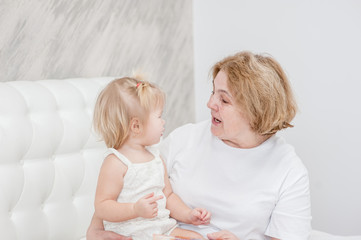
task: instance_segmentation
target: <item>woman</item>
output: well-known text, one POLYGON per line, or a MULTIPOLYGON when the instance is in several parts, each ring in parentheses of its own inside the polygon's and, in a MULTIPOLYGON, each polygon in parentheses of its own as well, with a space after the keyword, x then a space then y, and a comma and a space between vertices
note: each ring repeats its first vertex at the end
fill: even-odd
MULTIPOLYGON (((161 152, 167 163, 168 172, 173 189, 190 207, 199 206, 208 209, 212 214, 211 225, 195 226, 180 223, 180 227, 196 231, 211 239, 275 239, 308 239, 311 229, 310 201, 308 173, 293 148, 276 135, 277 131, 292 126, 290 122, 294 117, 297 109, 288 79, 281 67, 272 57, 259 55, 248 52, 241 52, 224 59, 213 66, 213 90, 207 106, 211 109, 211 120, 183 126, 173 131, 161 144, 161 152)), ((102 229, 101 222, 95 218, 88 232, 88 237, 106 234, 102 229)))

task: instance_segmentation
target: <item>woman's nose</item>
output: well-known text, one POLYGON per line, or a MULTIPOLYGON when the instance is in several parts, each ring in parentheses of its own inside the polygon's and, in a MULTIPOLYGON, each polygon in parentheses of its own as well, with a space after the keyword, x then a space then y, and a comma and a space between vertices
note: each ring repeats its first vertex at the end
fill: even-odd
POLYGON ((216 110, 218 109, 215 99, 214 101, 215 96, 212 94, 209 99, 207 105, 208 108, 212 110, 216 110))

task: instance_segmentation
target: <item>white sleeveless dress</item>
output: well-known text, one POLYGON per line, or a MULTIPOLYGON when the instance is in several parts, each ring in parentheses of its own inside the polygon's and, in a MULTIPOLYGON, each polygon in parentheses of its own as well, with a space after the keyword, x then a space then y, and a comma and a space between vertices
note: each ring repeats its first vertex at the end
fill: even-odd
POLYGON ((170 211, 166 207, 166 199, 163 193, 164 185, 164 166, 157 149, 149 147, 148 151, 154 155, 154 159, 151 161, 143 163, 133 163, 114 148, 109 148, 107 155, 113 154, 128 167, 128 169, 124 177, 124 183, 123 188, 116 201, 123 203, 135 202, 147 194, 154 192, 154 195, 163 195, 163 198, 157 201, 158 205, 158 213, 157 217, 149 219, 140 217, 121 222, 113 222, 103 221, 105 230, 113 231, 119 234, 132 237, 135 240, 151 240, 154 234, 163 234, 168 235, 177 225, 176 220, 169 217, 170 211))

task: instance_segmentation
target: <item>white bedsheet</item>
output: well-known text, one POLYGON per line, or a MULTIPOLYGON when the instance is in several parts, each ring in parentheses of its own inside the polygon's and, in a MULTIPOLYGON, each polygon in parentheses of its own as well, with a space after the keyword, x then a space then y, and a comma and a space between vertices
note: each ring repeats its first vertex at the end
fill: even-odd
POLYGON ((313 230, 311 234, 311 236, 310 240, 361 240, 361 236, 338 236, 323 232, 319 231, 313 230))
MULTIPOLYGON (((311 234, 311 236, 310 240, 361 240, 361 236, 338 236, 329 234, 324 232, 313 230, 311 234)), ((80 240, 87 240, 84 238, 80 240)))

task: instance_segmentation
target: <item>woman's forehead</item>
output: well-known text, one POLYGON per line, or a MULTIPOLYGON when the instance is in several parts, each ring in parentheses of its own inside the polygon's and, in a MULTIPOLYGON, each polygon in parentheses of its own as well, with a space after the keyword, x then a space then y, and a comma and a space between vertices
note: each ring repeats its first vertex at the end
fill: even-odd
POLYGON ((227 81, 228 83, 228 77, 226 73, 222 71, 220 71, 216 76, 214 80, 213 81, 213 85, 218 88, 225 90, 228 90, 228 86, 227 81))
POLYGON ((232 96, 231 92, 228 86, 228 78, 226 73, 222 71, 220 71, 217 75, 213 82, 214 90, 216 92, 223 93, 229 96, 229 97, 233 97, 232 96))

